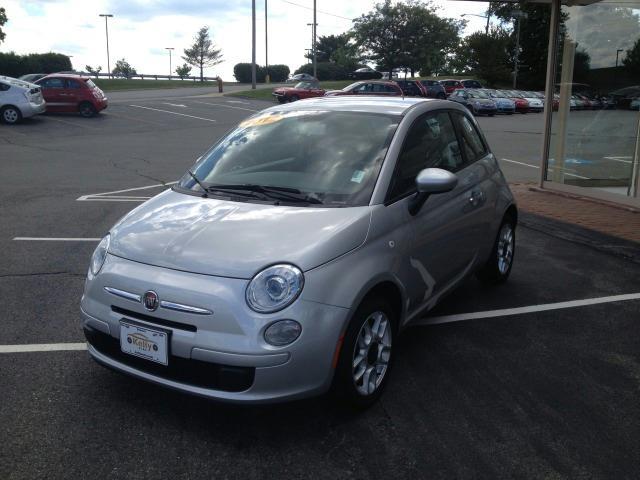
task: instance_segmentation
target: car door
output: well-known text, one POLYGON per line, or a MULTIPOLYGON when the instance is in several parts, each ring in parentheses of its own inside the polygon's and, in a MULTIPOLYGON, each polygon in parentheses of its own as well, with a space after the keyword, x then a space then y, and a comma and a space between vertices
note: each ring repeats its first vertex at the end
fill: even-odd
POLYGON ((423 309, 469 273, 477 262, 478 245, 481 220, 477 214, 485 199, 480 192, 480 186, 484 177, 475 166, 477 159, 471 156, 467 157, 454 121, 460 121, 446 109, 422 115, 415 121, 405 139, 389 190, 388 203, 404 202, 407 211, 415 191, 415 178, 422 169, 433 167, 441 168, 457 173, 458 185, 450 192, 430 196, 420 210, 410 218, 412 236, 404 282, 409 298, 409 315, 423 309))
POLYGON ((74 112, 78 110, 78 106, 83 99, 83 92, 82 86, 78 80, 66 78, 65 81, 65 86, 64 90, 59 95, 64 98, 65 104, 65 111, 69 111, 74 112))
POLYGON ((39 84, 42 88, 43 97, 47 103, 47 112, 63 112, 66 105, 65 97, 61 95, 65 88, 65 83, 64 79, 56 77, 49 77, 40 81, 39 84))

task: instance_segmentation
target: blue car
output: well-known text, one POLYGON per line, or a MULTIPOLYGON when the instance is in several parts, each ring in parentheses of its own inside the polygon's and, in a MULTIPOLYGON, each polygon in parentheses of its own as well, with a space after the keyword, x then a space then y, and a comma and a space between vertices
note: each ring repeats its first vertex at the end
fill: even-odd
POLYGON ((506 96, 503 92, 497 90, 489 89, 483 89, 482 91, 488 95, 495 103, 497 108, 497 113, 503 113, 508 115, 512 115, 516 110, 516 106, 514 101, 506 96))
POLYGON ((475 115, 480 115, 485 114, 489 116, 494 116, 498 110, 495 101, 488 96, 485 92, 477 89, 457 89, 449 96, 448 100, 457 102, 465 106, 475 115))

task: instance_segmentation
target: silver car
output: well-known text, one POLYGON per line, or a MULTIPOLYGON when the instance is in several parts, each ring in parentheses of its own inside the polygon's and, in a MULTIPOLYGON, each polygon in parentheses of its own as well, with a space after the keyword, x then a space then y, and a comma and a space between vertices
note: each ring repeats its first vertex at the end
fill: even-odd
POLYGON ((0 76, 0 121, 7 124, 15 124, 21 121, 22 119, 44 113, 46 109, 46 104, 40 86, 10 77, 0 76))
POLYGON ((398 334, 474 272, 485 282, 496 283, 507 280, 513 263, 517 214, 513 198, 497 162, 469 111, 453 102, 437 100, 340 96, 307 100, 268 108, 244 121, 207 151, 173 188, 154 197, 122 218, 100 242, 92 257, 81 302, 82 317, 90 355, 101 364, 136 377, 185 392, 233 402, 273 402, 321 394, 330 390, 355 406, 368 406, 380 396, 395 358, 398 334))

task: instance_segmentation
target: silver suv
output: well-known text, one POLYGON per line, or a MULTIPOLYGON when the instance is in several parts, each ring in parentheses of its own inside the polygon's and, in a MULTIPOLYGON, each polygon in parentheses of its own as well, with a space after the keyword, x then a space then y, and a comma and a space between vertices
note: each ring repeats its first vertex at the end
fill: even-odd
POLYGON ((41 91, 41 88, 37 85, 10 77, 0 76, 0 120, 5 123, 10 124, 14 124, 25 118, 44 113, 46 109, 46 104, 41 91))
POLYGON ((100 242, 91 260, 81 304, 83 324, 91 356, 100 363, 142 379, 193 394, 235 402, 272 402, 321 394, 330 390, 357 406, 369 406, 382 393, 395 358, 398 334, 413 320, 424 316, 439 300, 474 272, 487 283, 505 282, 512 267, 517 216, 513 198, 497 162, 473 118, 465 108, 449 101, 437 100, 340 96, 307 100, 266 109, 244 121, 206 152, 174 187, 146 202, 121 219, 100 242))

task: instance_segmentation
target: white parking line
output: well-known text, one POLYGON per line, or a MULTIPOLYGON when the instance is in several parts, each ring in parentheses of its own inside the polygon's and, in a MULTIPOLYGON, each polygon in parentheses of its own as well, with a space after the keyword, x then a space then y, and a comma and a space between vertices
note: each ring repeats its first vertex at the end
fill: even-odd
POLYGON ((101 238, 94 238, 60 237, 14 237, 13 240, 16 241, 51 241, 74 242, 81 242, 85 241, 90 242, 96 242, 101 240, 101 238))
POLYGON ((138 108, 155 111, 160 112, 167 113, 175 115, 198 119, 205 121, 213 122, 217 122, 216 120, 207 118, 190 115, 186 114, 159 109, 148 107, 141 106, 137 105, 128 105, 131 107, 138 108))
POLYGON ((500 317, 554 310, 608 303, 636 300, 640 300, 640 293, 626 294, 569 301, 512 308, 448 315, 428 317, 413 322, 412 325, 429 325, 455 322, 468 320, 500 317))
POLYGON ((602 158, 604 158, 610 160, 628 164, 632 164, 631 158, 633 157, 629 156, 606 156, 602 158))
POLYGON ((217 106, 227 108, 242 110, 254 112, 257 112, 261 110, 251 109, 247 108, 228 105, 227 105, 216 103, 205 102, 197 101, 193 101, 193 103, 196 103, 206 105, 217 106))
MULTIPOLYGON (((520 165, 538 169, 541 167, 539 166, 517 161, 509 159, 503 158, 500 159, 500 160, 520 165)), ((589 179, 589 177, 581 176, 582 175, 573 174, 568 172, 564 172, 564 175, 582 179, 589 179)), ((549 168, 549 171, 553 171, 553 168, 549 168)))
POLYGON ((183 104, 175 104, 171 103, 163 102, 163 104, 175 107, 186 108, 187 106, 183 104))
MULTIPOLYGON (((499 317, 554 310, 587 306, 592 305, 625 301, 640 300, 640 293, 627 294, 619 295, 553 303, 513 308, 467 313, 429 317, 412 322, 411 326, 431 325, 478 319, 499 317)), ((0 345, 0 353, 46 352, 57 351, 69 351, 86 350, 86 343, 56 343, 53 344, 0 345)))
POLYGON ((14 353, 37 352, 66 351, 81 351, 87 349, 87 343, 55 343, 53 344, 35 344, 13 345, 0 345, 0 353, 14 353))

